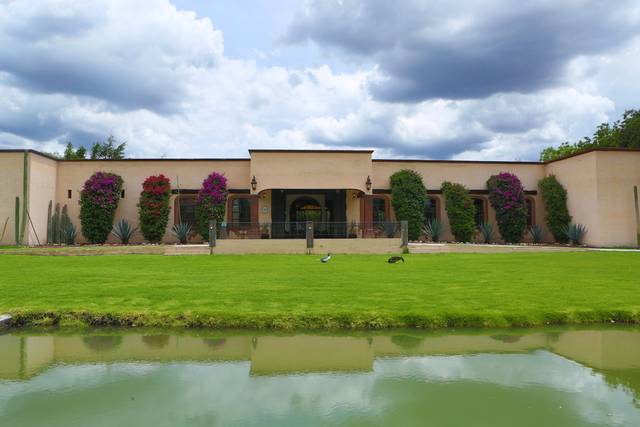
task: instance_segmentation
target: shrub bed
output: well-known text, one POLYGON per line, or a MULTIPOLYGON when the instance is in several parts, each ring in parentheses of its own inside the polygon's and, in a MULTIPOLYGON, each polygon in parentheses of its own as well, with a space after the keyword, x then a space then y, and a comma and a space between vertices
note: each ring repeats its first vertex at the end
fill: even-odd
POLYGON ((445 207, 449 221, 451 231, 457 241, 464 242, 470 242, 476 233, 475 218, 475 207, 467 189, 462 184, 447 182, 443 182, 441 189, 445 199, 445 207))
POLYGON ((410 240, 416 240, 420 237, 424 223, 424 208, 427 197, 427 191, 421 175, 417 172, 409 169, 404 169, 395 173, 390 177, 392 201, 392 203, 397 221, 408 220, 408 235, 410 240))
POLYGON ((81 229, 82 233, 87 240, 92 243, 104 243, 107 239, 112 229, 115 212, 119 201, 123 182, 122 178, 117 174, 105 172, 95 172, 84 184, 80 198, 80 215, 81 229))
POLYGON ((148 177, 142 184, 143 189, 141 193, 138 205, 140 230, 144 238, 148 241, 154 243, 160 242, 165 233, 170 213, 170 198, 171 190, 170 179, 161 174, 160 175, 148 177))
POLYGON ((223 222, 227 197, 227 181, 225 176, 216 172, 212 172, 203 182, 202 186, 197 196, 196 214, 197 224, 197 232, 206 240, 208 240, 208 225, 210 220, 215 220, 219 223, 223 222))
POLYGON ((489 191, 489 200, 496 213, 496 219, 500 233, 504 241, 508 243, 517 243, 521 241, 527 226, 527 209, 522 185, 518 177, 513 174, 504 172, 497 175, 493 175, 487 182, 487 187, 489 191))
POLYGON ((567 194, 566 190, 554 175, 550 175, 538 181, 538 186, 541 192, 547 215, 546 220, 547 226, 553 235, 556 241, 562 243, 566 243, 568 238, 565 232, 572 220, 567 207, 567 194))

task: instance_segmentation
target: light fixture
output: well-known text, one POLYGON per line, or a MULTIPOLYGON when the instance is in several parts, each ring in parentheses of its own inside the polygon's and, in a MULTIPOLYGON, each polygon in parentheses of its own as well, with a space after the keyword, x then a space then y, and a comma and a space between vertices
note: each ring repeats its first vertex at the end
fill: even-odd
POLYGON ((251 186, 252 190, 254 190, 255 191, 257 187, 257 181, 255 176, 253 176, 251 182, 251 186))
POLYGON ((366 188, 367 190, 371 190, 372 184, 372 180, 371 182, 370 176, 367 176, 366 184, 366 188))

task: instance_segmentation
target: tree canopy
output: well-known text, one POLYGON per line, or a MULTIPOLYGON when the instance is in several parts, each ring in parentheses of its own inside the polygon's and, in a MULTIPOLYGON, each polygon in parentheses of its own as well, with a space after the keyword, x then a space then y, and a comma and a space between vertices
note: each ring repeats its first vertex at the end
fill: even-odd
MULTIPOLYGON (((90 153, 90 158, 93 159, 120 160, 125 158, 125 154, 126 142, 118 143, 114 136, 110 135, 106 141, 97 141, 93 143, 90 153)), ((66 160, 70 160, 83 159, 87 158, 87 149, 82 146, 75 148, 71 142, 68 142, 66 148, 62 157, 66 160)))
POLYGON ((565 142, 557 147, 548 147, 542 150, 540 157, 540 161, 548 161, 576 153, 585 149, 601 147, 640 148, 640 110, 626 110, 620 120, 613 123, 603 123, 598 126, 596 131, 592 137, 585 137, 575 143, 565 142))

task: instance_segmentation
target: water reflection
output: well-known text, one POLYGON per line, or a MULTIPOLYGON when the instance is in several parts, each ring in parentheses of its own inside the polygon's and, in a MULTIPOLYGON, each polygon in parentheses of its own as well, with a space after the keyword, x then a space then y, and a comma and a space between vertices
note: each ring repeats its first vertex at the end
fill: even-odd
POLYGON ((39 414, 59 414, 61 425, 88 425, 91 414, 97 412, 111 425, 310 425, 341 424, 364 425, 424 425, 426 419, 440 425, 640 425, 640 331, 633 329, 608 329, 473 333, 420 333, 412 331, 351 335, 262 335, 197 332, 181 335, 105 332, 92 335, 15 333, 0 335, 0 425, 51 425, 51 419, 39 414), (153 409, 158 410, 144 419, 137 413, 153 409))

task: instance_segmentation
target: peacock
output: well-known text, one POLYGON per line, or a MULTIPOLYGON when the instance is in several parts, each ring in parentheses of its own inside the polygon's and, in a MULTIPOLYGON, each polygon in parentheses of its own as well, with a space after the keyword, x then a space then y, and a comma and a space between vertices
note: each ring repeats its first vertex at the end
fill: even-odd
POLYGON ((405 261, 403 257, 401 256, 393 256, 389 258, 387 262, 391 264, 397 263, 397 262, 401 261, 404 263, 405 261))
POLYGON ((319 260, 323 263, 327 263, 329 262, 331 258, 331 254, 329 253, 324 257, 319 260))

